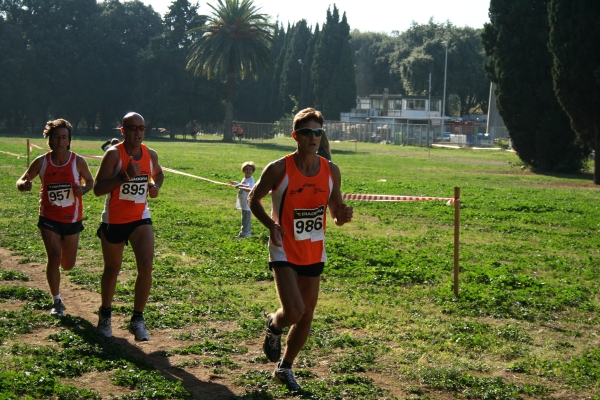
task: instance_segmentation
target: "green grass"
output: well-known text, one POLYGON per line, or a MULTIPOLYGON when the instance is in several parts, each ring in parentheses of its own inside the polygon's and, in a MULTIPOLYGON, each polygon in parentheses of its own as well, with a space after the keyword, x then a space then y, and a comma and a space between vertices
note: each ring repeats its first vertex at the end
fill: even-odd
MULTIPOLYGON (((480 152, 332 142, 333 158, 343 172, 342 192, 351 193, 452 197, 456 186, 461 187, 460 296, 455 298, 452 285, 454 208, 439 202, 351 202, 355 209, 354 221, 342 227, 328 226, 326 246, 329 257, 311 336, 296 362, 296 375, 306 391, 304 397, 324 399, 441 398, 508 399, 585 398, 600 399, 599 309, 600 215, 599 189, 591 184, 591 175, 538 175, 522 169, 515 154, 504 152, 480 152)), ((150 201, 156 239, 154 281, 145 317, 151 330, 175 329, 163 357, 178 357, 177 366, 186 370, 205 368, 230 380, 232 390, 245 399, 287 398, 285 390, 270 380, 271 365, 259 354, 265 315, 278 306, 270 272, 266 268, 268 231, 253 220, 253 238, 234 241, 240 225, 234 189, 168 172, 159 197, 150 201)), ((112 342, 110 346, 93 334, 93 323, 75 318, 57 322, 46 316, 50 303, 47 293, 21 286, 28 274, 0 270, 0 301, 20 302, 23 310, 0 313, 0 391, 20 397, 94 398, 77 379, 90 370, 107 371, 112 384, 129 388, 124 398, 183 398, 190 395, 159 370, 128 355, 112 342), (58 346, 17 346, 19 336, 43 328, 57 331, 47 338, 58 346), (61 362, 61 369, 47 361, 48 354, 61 362), (69 386, 61 383, 61 376, 70 376, 69 386)), ((221 182, 241 179, 240 163, 251 160, 257 164, 256 180, 267 163, 295 149, 290 138, 225 145, 210 135, 196 141, 146 141, 158 152, 162 166, 221 182)), ((37 193, 19 193, 13 186, 25 169, 25 159, 1 154, 0 245, 23 257, 23 263, 45 263, 45 254, 37 227, 37 193)), ((86 195, 78 265, 63 276, 90 292, 98 292, 102 266, 99 240, 95 235, 104 199, 86 195)), ((128 250, 115 295, 115 314, 130 315, 136 262, 128 250)), ((100 140, 75 139, 71 148, 82 155, 101 155, 100 140)), ((24 138, 0 138, 0 150, 24 154, 24 138)), ((100 161, 91 159, 89 164, 94 175, 100 161)), ((42 138, 32 142, 45 148, 42 138)))

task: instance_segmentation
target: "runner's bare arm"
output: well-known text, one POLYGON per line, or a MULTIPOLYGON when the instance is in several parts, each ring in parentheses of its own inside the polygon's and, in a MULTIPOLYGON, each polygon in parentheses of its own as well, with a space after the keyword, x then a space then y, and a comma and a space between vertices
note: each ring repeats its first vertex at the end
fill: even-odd
POLYGON ((333 186, 328 205, 330 213, 336 224, 336 225, 340 226, 348 222, 350 222, 353 216, 353 207, 346 205, 343 201, 340 188, 341 186, 341 174, 339 168, 336 164, 330 162, 330 168, 333 179, 333 186))
POLYGON ((283 228, 279 225, 275 223, 267 213, 262 205, 261 200, 269 194, 271 190, 275 189, 277 184, 281 181, 285 173, 285 159, 280 159, 269 164, 263 171, 259 179, 248 195, 248 204, 253 214, 263 225, 269 229, 271 241, 277 246, 281 246, 281 235, 285 234, 283 228))
POLYGON ((93 187, 94 193, 97 196, 105 195, 118 187, 125 181, 115 172, 119 161, 119 149, 112 147, 105 152, 95 178, 93 187))
POLYGON ((38 175, 43 164, 43 159, 46 155, 41 155, 34 160, 31 164, 27 170, 16 182, 16 186, 19 191, 30 191, 32 188, 32 180, 38 175))
POLYGON ((86 193, 93 189, 94 184, 94 180, 87 163, 83 157, 77 155, 76 163, 79 174, 83 179, 85 181, 85 185, 81 187, 77 187, 75 190, 75 195, 79 197, 83 196, 86 193))
POLYGON ((162 187, 164 180, 164 174, 161 166, 158 161, 158 155, 155 150, 149 149, 149 153, 151 157, 153 165, 153 174, 152 178, 153 182, 149 184, 149 197, 153 198, 157 197, 159 192, 160 187, 162 187))

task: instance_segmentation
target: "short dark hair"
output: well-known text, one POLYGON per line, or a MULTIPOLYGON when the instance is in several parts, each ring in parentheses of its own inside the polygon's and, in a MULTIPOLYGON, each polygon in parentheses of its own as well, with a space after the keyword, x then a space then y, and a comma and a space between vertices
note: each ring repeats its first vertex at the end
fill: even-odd
MULTIPOLYGON (((69 143, 72 138, 72 126, 67 120, 63 119, 57 119, 55 120, 51 120, 46 123, 43 133, 43 137, 48 139, 48 146, 52 149, 50 142, 51 140, 51 136, 54 130, 60 128, 64 128, 68 130, 69 138, 69 143)), ((70 150, 70 143, 66 149, 70 150)))
POLYGON ((312 108, 307 108, 298 112, 295 116, 293 122, 293 130, 295 131, 298 129, 299 125, 303 124, 312 120, 318 122, 322 128, 324 120, 321 112, 312 108))

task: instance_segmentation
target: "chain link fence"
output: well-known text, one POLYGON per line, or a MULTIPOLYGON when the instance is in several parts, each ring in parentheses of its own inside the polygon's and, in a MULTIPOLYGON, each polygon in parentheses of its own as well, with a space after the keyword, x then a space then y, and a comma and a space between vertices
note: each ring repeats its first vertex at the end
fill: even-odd
MULTIPOLYGON (((324 121, 324 127, 329 141, 344 141, 425 147, 434 144, 442 144, 458 146, 491 147, 496 145, 499 140, 508 140, 507 128, 490 128, 490 132, 486 132, 486 126, 482 124, 466 123, 448 123, 443 126, 432 124, 417 124, 411 123, 387 124, 375 122, 361 123, 356 123, 333 121, 324 121)), ((291 136, 293 120, 281 120, 274 123, 259 123, 243 121, 236 121, 236 125, 243 127, 243 134, 234 134, 234 140, 258 140, 262 141, 278 137, 291 136)), ((217 135, 222 136, 224 128, 222 124, 198 124, 198 137, 205 134, 217 135)))

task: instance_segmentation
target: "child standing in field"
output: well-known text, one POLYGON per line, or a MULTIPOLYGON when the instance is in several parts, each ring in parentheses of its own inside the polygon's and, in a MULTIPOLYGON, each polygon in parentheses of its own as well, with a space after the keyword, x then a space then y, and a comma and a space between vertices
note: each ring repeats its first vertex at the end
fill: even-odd
POLYGON ((243 180, 235 186, 239 189, 236 202, 236 208, 242 210, 242 221, 241 230, 235 238, 247 238, 251 236, 251 218, 252 214, 247 203, 247 198, 249 193, 249 189, 253 188, 255 183, 254 179, 252 176, 256 168, 255 164, 251 161, 243 162, 241 169, 244 174, 243 180))

